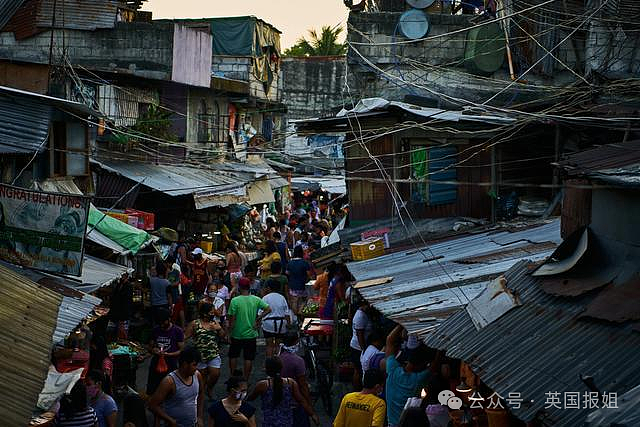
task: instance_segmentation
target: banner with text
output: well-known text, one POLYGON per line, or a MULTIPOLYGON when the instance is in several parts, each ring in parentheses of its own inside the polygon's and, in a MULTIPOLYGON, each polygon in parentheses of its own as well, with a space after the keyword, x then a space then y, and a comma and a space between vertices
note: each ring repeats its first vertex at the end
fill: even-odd
POLYGON ((91 198, 79 195, 52 193, 31 190, 0 184, 0 258, 15 264, 50 272, 77 276, 81 276, 85 234, 91 198))

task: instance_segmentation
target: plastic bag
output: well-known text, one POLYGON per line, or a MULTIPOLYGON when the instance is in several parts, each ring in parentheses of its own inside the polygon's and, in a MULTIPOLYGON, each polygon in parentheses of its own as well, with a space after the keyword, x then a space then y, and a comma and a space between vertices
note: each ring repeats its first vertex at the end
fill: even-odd
POLYGON ((169 369, 169 368, 166 362, 164 355, 160 355, 155 369, 157 373, 161 374, 166 373, 169 369))

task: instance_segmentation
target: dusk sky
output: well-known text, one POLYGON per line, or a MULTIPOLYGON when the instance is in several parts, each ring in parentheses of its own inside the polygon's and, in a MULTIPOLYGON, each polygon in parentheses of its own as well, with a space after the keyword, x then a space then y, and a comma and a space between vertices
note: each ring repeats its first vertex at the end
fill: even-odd
POLYGON ((275 26, 282 32, 282 49, 289 47, 299 38, 307 35, 307 31, 312 28, 319 28, 323 25, 329 25, 333 26, 340 23, 345 27, 348 10, 344 5, 342 0, 179 0, 149 0, 143 9, 152 11, 154 18, 190 18, 209 17, 254 15, 275 26))

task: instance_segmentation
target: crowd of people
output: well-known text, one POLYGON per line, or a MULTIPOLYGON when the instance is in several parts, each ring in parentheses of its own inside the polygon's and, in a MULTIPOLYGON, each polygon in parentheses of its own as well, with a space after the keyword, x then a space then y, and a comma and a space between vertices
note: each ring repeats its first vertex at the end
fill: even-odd
MULTIPOLYGON (((232 240, 226 243, 224 258, 209 256, 200 247, 183 243, 174 244, 166 258, 159 261, 149 273, 151 335, 149 345, 150 359, 146 390, 146 407, 155 419, 156 425, 225 427, 256 426, 256 408, 252 402, 259 399, 261 407, 261 425, 268 427, 305 427, 320 421, 314 409, 305 361, 300 354, 300 327, 309 295, 308 284, 311 280, 318 295, 319 308, 317 316, 323 319, 347 319, 351 308, 352 335, 349 344, 354 371, 352 384, 355 391, 345 395, 333 423, 335 427, 431 425, 440 426, 424 404, 424 424, 413 424, 419 417, 404 417, 407 399, 419 396, 422 389, 430 389, 429 397, 436 395, 440 386, 426 362, 430 357, 414 337, 405 335, 399 326, 387 334, 374 311, 364 300, 357 302, 356 292, 349 286, 353 278, 344 264, 331 264, 318 272, 311 262, 311 254, 325 243, 331 230, 331 222, 322 216, 314 204, 308 210, 284 215, 279 219, 267 218, 265 222, 263 255, 258 262, 251 262, 232 240), (265 341, 264 379, 251 383, 260 337, 265 341), (216 386, 225 368, 229 375, 225 383, 226 395, 216 395, 216 386)), ((84 383, 80 381, 62 401, 54 425, 115 427, 119 411, 110 391, 110 356, 103 341, 95 340, 92 369, 84 383)), ((125 336, 128 328, 128 315, 116 308, 109 326, 125 336)), ((143 417, 125 417, 126 427, 147 425, 143 417)), ((113 298, 117 302, 122 292, 116 285, 113 298)))

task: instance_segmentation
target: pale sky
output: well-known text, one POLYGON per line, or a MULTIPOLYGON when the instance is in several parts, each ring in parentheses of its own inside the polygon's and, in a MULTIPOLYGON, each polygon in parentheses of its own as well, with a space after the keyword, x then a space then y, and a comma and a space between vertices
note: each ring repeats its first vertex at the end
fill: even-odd
POLYGON ((307 35, 307 31, 312 28, 319 28, 323 25, 329 25, 333 26, 341 22, 346 29, 346 21, 348 10, 341 0, 178 0, 149 0, 142 10, 152 11, 154 19, 167 18, 193 18, 254 15, 273 25, 282 32, 281 44, 283 49, 287 48, 294 44, 299 37, 307 35))

